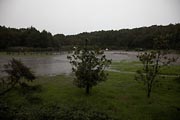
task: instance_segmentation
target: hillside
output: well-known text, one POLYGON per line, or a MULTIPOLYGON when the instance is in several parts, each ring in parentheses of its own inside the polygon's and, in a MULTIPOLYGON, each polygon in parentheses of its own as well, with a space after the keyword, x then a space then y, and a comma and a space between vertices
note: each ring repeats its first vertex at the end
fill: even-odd
POLYGON ((52 50, 50 49, 56 50, 63 49, 67 50, 72 48, 72 46, 76 46, 83 45, 84 43, 84 39, 88 39, 89 41, 89 45, 91 46, 95 46, 103 48, 116 49, 133 49, 140 48, 149 49, 153 49, 153 43, 154 39, 160 39, 158 38, 165 39, 169 45, 169 49, 179 49, 180 47, 180 24, 169 24, 171 25, 164 26, 160 26, 154 25, 149 27, 145 27, 130 29, 113 30, 107 31, 96 31, 88 33, 86 32, 75 35, 71 35, 57 34, 53 35, 49 32, 45 31, 47 30, 40 31, 33 27, 27 28, 22 28, 18 29, 14 28, 8 28, 4 26, 0 26, 0 48, 1 50, 5 50, 16 47, 22 47, 34 49, 35 48, 42 48, 48 50, 52 50))

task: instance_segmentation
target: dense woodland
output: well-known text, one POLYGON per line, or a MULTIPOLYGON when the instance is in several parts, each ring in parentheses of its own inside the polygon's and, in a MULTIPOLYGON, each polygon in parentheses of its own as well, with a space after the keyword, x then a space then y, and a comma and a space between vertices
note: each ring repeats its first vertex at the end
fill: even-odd
POLYGON ((53 35, 49 32, 45 31, 47 30, 40 31, 33 27, 27 28, 22 28, 18 29, 14 28, 8 28, 4 26, 0 26, 0 50, 9 50, 23 48, 27 50, 44 50, 42 49, 49 50, 66 50, 70 49, 74 46, 78 46, 84 44, 84 40, 88 38, 88 43, 90 46, 94 46, 103 48, 116 49, 137 49, 141 48, 146 49, 153 49, 153 41, 160 36, 163 36, 164 39, 166 39, 169 45, 169 49, 180 49, 180 24, 169 24, 171 25, 164 26, 160 26, 154 25, 149 27, 145 27, 130 29, 113 30, 107 31, 97 31, 88 33, 86 32, 75 35, 71 35, 57 34, 53 35))

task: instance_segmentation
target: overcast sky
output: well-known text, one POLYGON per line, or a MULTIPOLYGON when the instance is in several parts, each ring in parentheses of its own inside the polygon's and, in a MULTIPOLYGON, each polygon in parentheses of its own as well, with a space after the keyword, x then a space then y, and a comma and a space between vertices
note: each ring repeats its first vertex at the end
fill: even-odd
POLYGON ((156 25, 154 24, 161 25, 167 25, 171 23, 180 23, 180 0, 0 0, 0 26, 4 25, 8 27, 23 28, 29 27, 31 26, 35 27, 40 31, 44 29, 54 34, 58 33, 69 34, 76 34, 82 32, 88 32, 102 30, 118 30, 124 28, 132 28, 145 26, 156 25))

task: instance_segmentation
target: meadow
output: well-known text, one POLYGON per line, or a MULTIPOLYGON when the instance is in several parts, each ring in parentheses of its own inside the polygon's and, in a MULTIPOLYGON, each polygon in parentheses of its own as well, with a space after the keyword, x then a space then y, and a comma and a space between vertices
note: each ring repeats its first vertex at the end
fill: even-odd
MULTIPOLYGON (((141 83, 137 82, 134 78, 136 70, 140 69, 142 67, 140 63, 135 61, 132 62, 122 61, 120 62, 113 62, 110 69, 113 69, 107 71, 108 75, 109 73, 108 80, 99 84, 91 89, 90 95, 86 95, 84 89, 80 89, 73 85, 73 74, 67 75, 45 76, 38 77, 34 82, 30 83, 30 85, 35 87, 29 88, 32 90, 26 90, 22 91, 19 87, 17 87, 2 98, 1 99, 2 102, 5 101, 6 105, 12 107, 11 111, 8 115, 14 116, 18 119, 58 119, 59 114, 61 116, 59 119, 63 118, 67 119, 65 116, 73 116, 69 119, 76 120, 85 120, 98 119, 98 115, 103 120, 109 119, 124 120, 180 120, 180 80, 175 76, 178 76, 180 72, 180 66, 178 65, 168 66, 163 68, 160 73, 161 75, 158 79, 158 83, 153 89, 151 98, 147 98, 144 85, 141 83), (100 113, 94 115, 95 111, 100 113), (87 116, 93 116, 91 119, 87 116), (64 110, 58 110, 62 108, 64 110)), ((1 111, 0 113, 6 115, 7 113, 1 111)))

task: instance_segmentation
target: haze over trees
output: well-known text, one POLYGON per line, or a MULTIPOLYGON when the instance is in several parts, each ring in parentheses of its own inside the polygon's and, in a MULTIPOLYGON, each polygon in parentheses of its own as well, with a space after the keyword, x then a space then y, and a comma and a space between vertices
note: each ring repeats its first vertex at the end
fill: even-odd
POLYGON ((160 26, 154 25, 149 27, 145 27, 130 29, 113 30, 107 31, 97 31, 88 33, 86 32, 75 35, 71 35, 57 34, 53 35, 45 30, 41 31, 41 32, 35 28, 34 27, 17 29, 13 28, 8 28, 4 26, 0 26, 0 50, 10 50, 15 47, 16 48, 21 47, 28 48, 28 50, 34 49, 38 50, 38 48, 49 50, 68 50, 74 46, 78 46, 83 45, 83 40, 86 38, 90 39, 89 40, 89 45, 92 46, 96 46, 105 49, 103 48, 116 49, 133 49, 140 48, 149 49, 153 49, 153 39, 157 37, 158 36, 162 36, 166 37, 168 45, 169 45, 169 49, 179 49, 180 47, 180 24, 169 24, 171 25, 164 26, 160 26))

